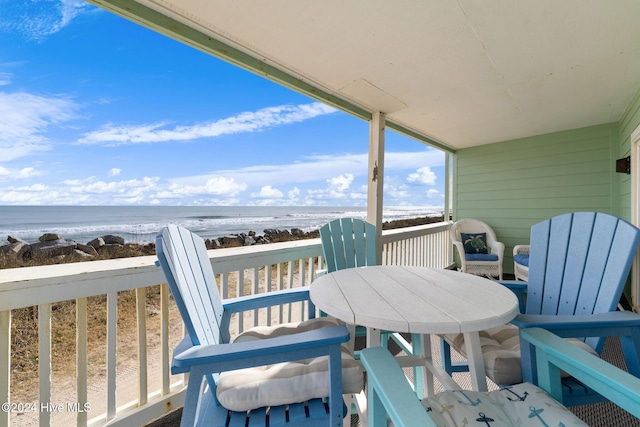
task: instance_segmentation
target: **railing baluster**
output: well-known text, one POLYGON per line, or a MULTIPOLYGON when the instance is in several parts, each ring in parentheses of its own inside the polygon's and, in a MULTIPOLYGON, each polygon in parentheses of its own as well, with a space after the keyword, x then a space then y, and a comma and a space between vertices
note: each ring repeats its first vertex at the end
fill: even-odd
POLYGON ((82 410, 78 411, 77 416, 77 425, 83 427, 87 426, 88 414, 84 409, 87 402, 88 404, 88 375, 87 371, 88 367, 87 360, 87 339, 88 335, 87 330, 87 297, 76 299, 76 365, 77 403, 82 410))
POLYGON ((106 367, 107 393, 106 398, 107 402, 106 419, 108 421, 116 417, 116 370, 117 362, 116 358, 117 344, 117 292, 109 292, 107 295, 107 344, 106 367))
MULTIPOLYGON (((265 281, 264 292, 270 292, 272 285, 272 267, 274 267, 270 264, 265 267, 265 281)), ((266 325, 268 326, 272 325, 272 318, 271 320, 272 312, 272 308, 267 306, 266 313, 266 325)))
MULTIPOLYGON (((259 268, 254 266, 253 271, 252 280, 252 284, 253 294, 258 294, 259 292, 259 268)), ((253 324, 254 326, 258 326, 259 322, 259 311, 260 310, 256 309, 253 312, 253 324)))
POLYGON ((228 299, 229 297, 229 272, 224 272, 226 273, 221 274, 222 281, 221 286, 222 284, 222 298, 224 299, 228 299))
POLYGON ((170 369, 169 346, 169 288, 167 284, 163 283, 160 287, 161 326, 161 359, 162 381, 162 395, 166 395, 170 393, 170 369))
POLYGON ((146 324, 146 288, 136 288, 136 295, 137 323, 138 355, 138 397, 139 405, 141 406, 147 403, 148 399, 147 380, 148 376, 147 369, 147 350, 146 333, 147 329, 146 324))
MULTIPOLYGON (((306 263, 304 258, 301 258, 298 262, 299 279, 298 284, 299 287, 302 287, 306 285, 305 274, 305 267, 306 263)), ((300 304, 300 308, 299 312, 301 317, 297 320, 302 320, 306 318, 304 315, 305 309, 304 310, 305 304, 306 303, 302 302, 300 304)))
MULTIPOLYGON (((283 263, 278 263, 277 266, 277 289, 279 290, 283 290, 284 288, 284 278, 283 263)), ((278 324, 282 324, 283 322, 283 308, 284 307, 280 306, 276 309, 278 309, 278 324)))
MULTIPOLYGON (((245 273, 244 269, 240 269, 237 274, 237 296, 239 297, 245 295, 244 290, 244 273, 245 273)), ((244 313, 238 313, 238 333, 242 332, 244 329, 244 313)))
MULTIPOLYGON (((0 311, 0 404, 10 402, 11 366, 11 310, 0 311)), ((0 427, 8 427, 9 425, 10 411, 0 411, 0 427)))
MULTIPOLYGON (((288 270, 287 268, 288 273, 287 286, 289 288, 293 288, 294 286, 294 269, 295 265, 294 261, 290 261, 286 264, 288 264, 288 270)), ((293 304, 289 302, 287 309, 288 309, 287 322, 292 322, 292 314, 293 304)))
POLYGON ((51 412, 47 410, 42 410, 43 405, 51 405, 51 303, 47 303, 38 305, 38 349, 39 389, 39 401, 40 405, 39 420, 40 427, 47 427, 51 425, 51 412))

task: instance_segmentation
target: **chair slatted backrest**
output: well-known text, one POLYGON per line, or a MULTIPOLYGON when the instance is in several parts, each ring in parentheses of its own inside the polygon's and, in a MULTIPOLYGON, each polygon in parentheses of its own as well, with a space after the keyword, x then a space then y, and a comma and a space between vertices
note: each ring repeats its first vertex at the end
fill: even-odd
POLYGON ((327 271, 331 272, 348 268, 359 267, 379 264, 376 248, 376 233, 375 226, 367 222, 358 219, 350 218, 342 218, 331 221, 320 228, 320 233, 324 255, 327 265, 327 271))
POLYGON ((213 270, 202 238, 181 227, 171 225, 161 230, 156 239, 156 251, 173 296, 193 345, 200 345, 217 344, 221 342, 221 326, 223 309, 213 270))
MULTIPOLYGON (((561 315, 576 315, 601 313, 615 310, 618 304, 635 255, 640 241, 640 230, 634 226, 619 218, 604 213, 588 212, 579 212, 561 215, 534 225, 531 230, 531 244, 526 314, 561 315)), ((587 340, 599 352, 604 339, 587 340)))

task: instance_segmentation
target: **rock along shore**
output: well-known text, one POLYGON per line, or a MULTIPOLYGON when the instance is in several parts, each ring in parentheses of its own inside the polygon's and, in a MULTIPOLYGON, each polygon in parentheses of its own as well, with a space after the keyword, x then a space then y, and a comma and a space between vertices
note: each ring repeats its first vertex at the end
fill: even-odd
MULTIPOLYGON (((15 236, 8 236, 6 243, 0 244, 0 268, 10 268, 22 266, 71 262, 149 255, 155 255, 155 243, 127 243, 122 237, 115 235, 103 235, 83 244, 54 233, 46 233, 40 237, 38 242, 30 244, 15 236)), ((290 230, 265 229, 264 234, 259 235, 254 231, 204 240, 208 249, 215 249, 237 247, 314 238, 319 237, 319 230, 305 232, 297 227, 290 230)), ((384 229, 398 228, 439 222, 443 221, 443 216, 429 216, 417 218, 391 221, 383 224, 384 229)))

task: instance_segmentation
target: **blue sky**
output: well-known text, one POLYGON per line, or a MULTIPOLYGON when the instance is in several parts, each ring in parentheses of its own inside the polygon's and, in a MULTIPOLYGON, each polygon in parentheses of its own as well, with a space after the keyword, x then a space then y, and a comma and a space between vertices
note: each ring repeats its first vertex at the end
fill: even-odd
MULTIPOLYGON (((79 0, 47 1, 0 0, 0 205, 295 205, 366 206, 368 123, 341 112, 79 0)), ((386 135, 384 206, 443 206, 444 153, 389 131, 386 135)))

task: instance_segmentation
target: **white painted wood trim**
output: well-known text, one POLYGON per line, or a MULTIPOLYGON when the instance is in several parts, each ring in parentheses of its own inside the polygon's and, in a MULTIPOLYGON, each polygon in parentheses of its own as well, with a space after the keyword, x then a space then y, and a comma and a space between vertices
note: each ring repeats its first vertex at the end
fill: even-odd
MULTIPOLYGON (((631 200, 632 222, 635 226, 640 227, 640 164, 640 124, 631 134, 630 144, 631 146, 631 200)), ((638 312, 639 310, 640 286, 640 255, 636 254, 633 262, 631 279, 632 283, 632 310, 638 312)))

